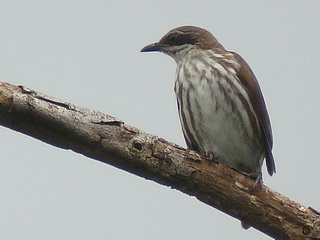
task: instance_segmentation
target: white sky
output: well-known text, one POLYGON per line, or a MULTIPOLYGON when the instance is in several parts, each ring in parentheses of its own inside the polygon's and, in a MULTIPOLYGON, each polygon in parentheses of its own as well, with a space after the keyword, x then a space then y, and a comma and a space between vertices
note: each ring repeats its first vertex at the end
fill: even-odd
MULTIPOLYGON (((320 116, 319 108, 320 54, 319 36, 320 22, 320 1, 237 1, 90 1, 2 0, 0 4, 0 80, 23 85, 74 104, 95 109, 119 118, 129 124, 184 146, 176 109, 176 104, 173 90, 175 67, 174 61, 163 54, 140 54, 140 49, 147 44, 156 41, 171 28, 183 25, 197 25, 210 30, 226 48, 240 53, 248 62, 254 71, 261 85, 268 107, 274 134, 274 152, 278 173, 271 178, 264 172, 265 184, 288 197, 305 205, 320 210, 320 199, 317 195, 320 188, 319 160, 320 116)), ((199 239, 271 239, 265 235, 253 229, 243 230, 238 221, 184 194, 74 153, 56 148, 29 137, 0 126, 0 238, 8 240, 17 239, 65 240, 108 239, 136 240, 145 239, 199 239)))

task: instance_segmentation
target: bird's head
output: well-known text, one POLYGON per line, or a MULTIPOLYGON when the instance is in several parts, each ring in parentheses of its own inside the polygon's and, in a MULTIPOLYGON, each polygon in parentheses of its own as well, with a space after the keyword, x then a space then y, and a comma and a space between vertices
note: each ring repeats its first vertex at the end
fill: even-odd
POLYGON ((184 53, 184 54, 190 50, 196 48, 204 50, 208 49, 217 50, 225 50, 222 46, 211 33, 206 30, 199 27, 191 26, 183 26, 171 30, 158 41, 158 42, 150 44, 141 49, 141 52, 146 52, 157 51, 165 53, 171 56, 176 60, 184 53))

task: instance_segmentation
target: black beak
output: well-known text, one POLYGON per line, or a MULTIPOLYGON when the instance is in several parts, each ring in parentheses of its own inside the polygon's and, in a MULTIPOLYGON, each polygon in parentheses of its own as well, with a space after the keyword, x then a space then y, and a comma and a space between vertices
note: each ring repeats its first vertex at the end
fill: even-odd
POLYGON ((156 42, 157 43, 153 43, 146 46, 142 48, 140 52, 148 52, 157 51, 161 51, 162 48, 160 43, 156 42))

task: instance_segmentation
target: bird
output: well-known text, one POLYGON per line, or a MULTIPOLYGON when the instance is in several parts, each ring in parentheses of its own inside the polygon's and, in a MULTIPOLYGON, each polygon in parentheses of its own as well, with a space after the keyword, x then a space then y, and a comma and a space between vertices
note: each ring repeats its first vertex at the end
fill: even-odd
POLYGON ((181 26, 171 30, 158 41, 142 48, 140 52, 161 52, 167 54, 175 60, 177 67, 174 88, 177 100, 178 112, 183 133, 187 147, 218 162, 228 166, 254 179, 262 185, 262 176, 261 169, 265 158, 268 173, 271 177, 276 171, 274 158, 272 153, 273 139, 270 120, 260 86, 252 70, 244 59, 235 52, 226 50, 210 32, 202 28, 194 26, 181 26))

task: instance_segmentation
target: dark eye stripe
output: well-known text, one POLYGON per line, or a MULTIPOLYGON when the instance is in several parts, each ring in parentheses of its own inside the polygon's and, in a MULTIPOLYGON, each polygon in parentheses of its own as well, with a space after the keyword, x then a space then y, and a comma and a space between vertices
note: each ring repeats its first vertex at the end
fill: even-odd
POLYGON ((178 35, 177 33, 172 33, 174 34, 170 34, 168 37, 168 41, 169 43, 173 43, 173 45, 176 39, 177 39, 178 35))
POLYGON ((167 39, 167 43, 172 46, 175 46, 173 45, 179 46, 185 44, 195 44, 195 38, 190 34, 179 34, 175 33, 170 35, 169 35, 167 39))

